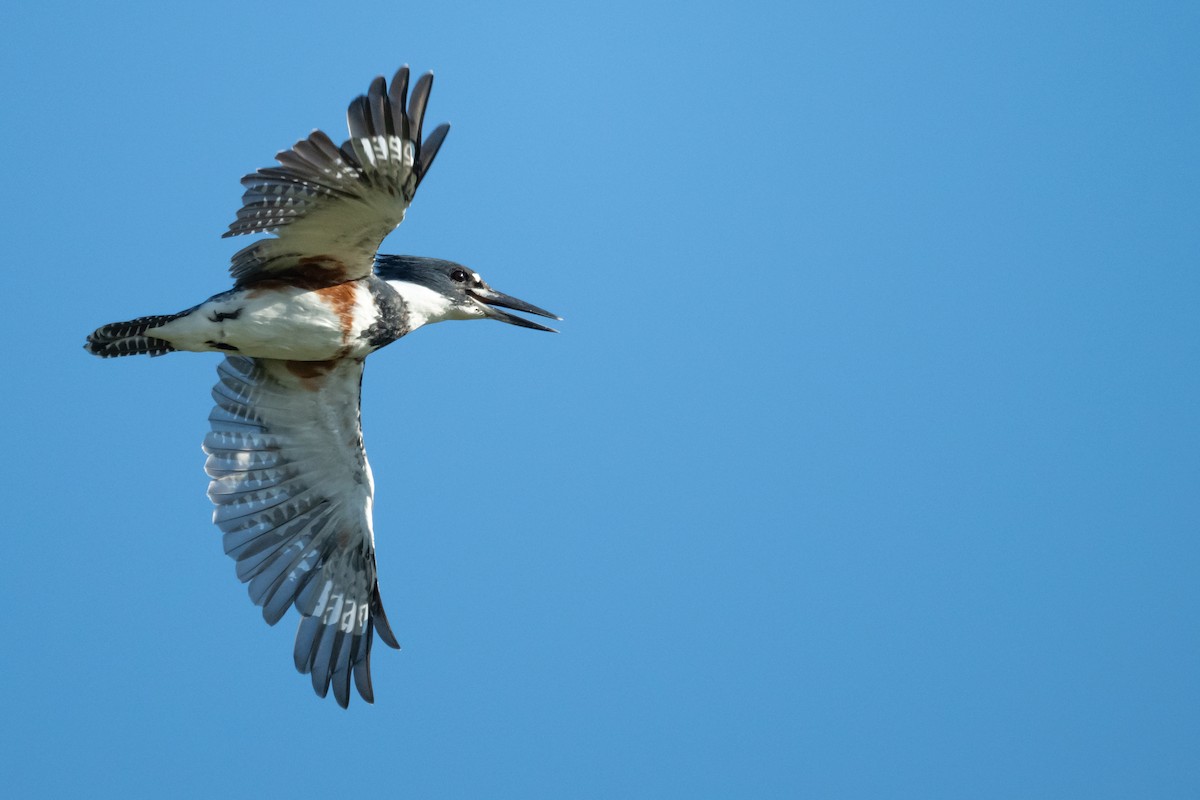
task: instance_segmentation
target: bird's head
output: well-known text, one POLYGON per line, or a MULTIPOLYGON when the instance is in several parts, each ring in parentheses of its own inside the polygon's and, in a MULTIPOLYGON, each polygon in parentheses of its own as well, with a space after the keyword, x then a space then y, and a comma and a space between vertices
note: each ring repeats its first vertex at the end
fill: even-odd
POLYGON ((409 312, 411 327, 442 321, 487 318, 537 330, 557 332, 553 329, 500 309, 505 308, 555 319, 562 319, 550 312, 492 289, 476 272, 458 263, 439 259, 397 255, 378 255, 374 271, 403 297, 409 312))

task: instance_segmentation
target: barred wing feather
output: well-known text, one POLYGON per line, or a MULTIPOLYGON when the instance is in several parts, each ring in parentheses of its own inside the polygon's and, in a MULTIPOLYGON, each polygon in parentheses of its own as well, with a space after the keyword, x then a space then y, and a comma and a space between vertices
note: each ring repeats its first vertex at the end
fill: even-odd
POLYGON ((362 444, 359 409, 362 362, 350 358, 331 362, 293 362, 230 356, 218 367, 219 381, 212 391, 216 404, 210 416, 211 430, 204 441, 215 524, 223 531, 225 551, 237 561, 237 574, 268 623, 274 625, 293 604, 302 616, 293 652, 298 671, 311 674, 314 691, 324 697, 331 685, 340 706, 349 704, 351 675, 362 699, 373 702, 369 658, 375 630, 388 646, 398 647, 383 610, 377 585, 372 524, 373 480, 362 444))
POLYGON ((243 204, 225 236, 265 232, 278 234, 245 247, 232 258, 231 274, 240 284, 299 269, 330 283, 362 278, 370 274, 376 252, 384 237, 398 226, 448 132, 449 124, 439 125, 422 144, 421 137, 424 114, 432 84, 432 72, 419 78, 408 100, 409 68, 403 67, 395 74, 390 89, 382 76, 373 81, 367 94, 356 97, 347 110, 350 139, 339 147, 319 129, 275 157, 281 166, 263 168, 243 178, 243 204))

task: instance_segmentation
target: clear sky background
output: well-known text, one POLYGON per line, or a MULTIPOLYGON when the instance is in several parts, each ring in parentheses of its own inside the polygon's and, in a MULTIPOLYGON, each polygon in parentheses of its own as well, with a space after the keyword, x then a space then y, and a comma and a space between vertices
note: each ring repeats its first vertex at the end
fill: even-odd
POLYGON ((1200 10, 1195 3, 346 3, 34 4, 7 9, 0 32, 4 83, 5 390, 2 771, 9 796, 727 798, 1196 797, 1200 792, 1200 157, 1200 10), (377 480, 376 526, 381 588, 403 651, 375 650, 376 706, 319 701, 290 662, 296 615, 268 629, 237 580, 210 518, 201 450, 217 356, 99 361, 80 349, 85 335, 103 322, 182 309, 228 287, 227 259, 247 241, 218 238, 240 203, 238 179, 317 126, 341 141, 347 101, 403 63, 437 72, 428 119, 455 125, 404 224, 383 250, 451 258, 476 268, 497 288, 562 314, 560 336, 482 322, 425 329, 370 358, 364 394, 365 437, 377 480))

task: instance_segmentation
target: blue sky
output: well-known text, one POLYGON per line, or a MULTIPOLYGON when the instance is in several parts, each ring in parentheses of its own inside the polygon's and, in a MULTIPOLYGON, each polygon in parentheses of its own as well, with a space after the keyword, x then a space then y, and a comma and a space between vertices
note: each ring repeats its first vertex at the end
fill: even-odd
POLYGON ((653 4, 204 3, 193 6, 48 4, 6 13, 3 41, 8 266, 5 515, 3 781, 19 795, 266 797, 354 792, 385 797, 1194 797, 1200 790, 1200 494, 1199 10, 1187 3, 653 4), (435 326, 370 358, 363 424, 377 483, 376 526, 382 590, 403 651, 376 650, 374 707, 319 701, 290 663, 293 618, 269 629, 247 599, 211 523, 201 451, 216 356, 99 361, 81 351, 84 334, 106 321, 182 309, 226 287, 228 257, 246 242, 218 238, 239 204, 238 179, 317 126, 341 140, 346 102, 402 63, 437 72, 428 119, 455 125, 405 221, 383 250, 451 258, 476 268, 496 287, 563 315, 559 337, 491 323, 435 326))

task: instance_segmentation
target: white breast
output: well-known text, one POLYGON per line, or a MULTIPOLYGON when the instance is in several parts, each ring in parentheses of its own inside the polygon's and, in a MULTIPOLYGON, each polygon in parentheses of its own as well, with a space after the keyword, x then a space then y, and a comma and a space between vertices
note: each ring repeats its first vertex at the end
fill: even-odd
POLYGON ((264 358, 315 361, 366 355, 366 349, 358 334, 375 320, 374 300, 362 281, 314 290, 279 284, 255 287, 215 296, 190 312, 148 333, 169 342, 178 349, 196 351, 228 351, 232 348, 245 355, 264 358))

